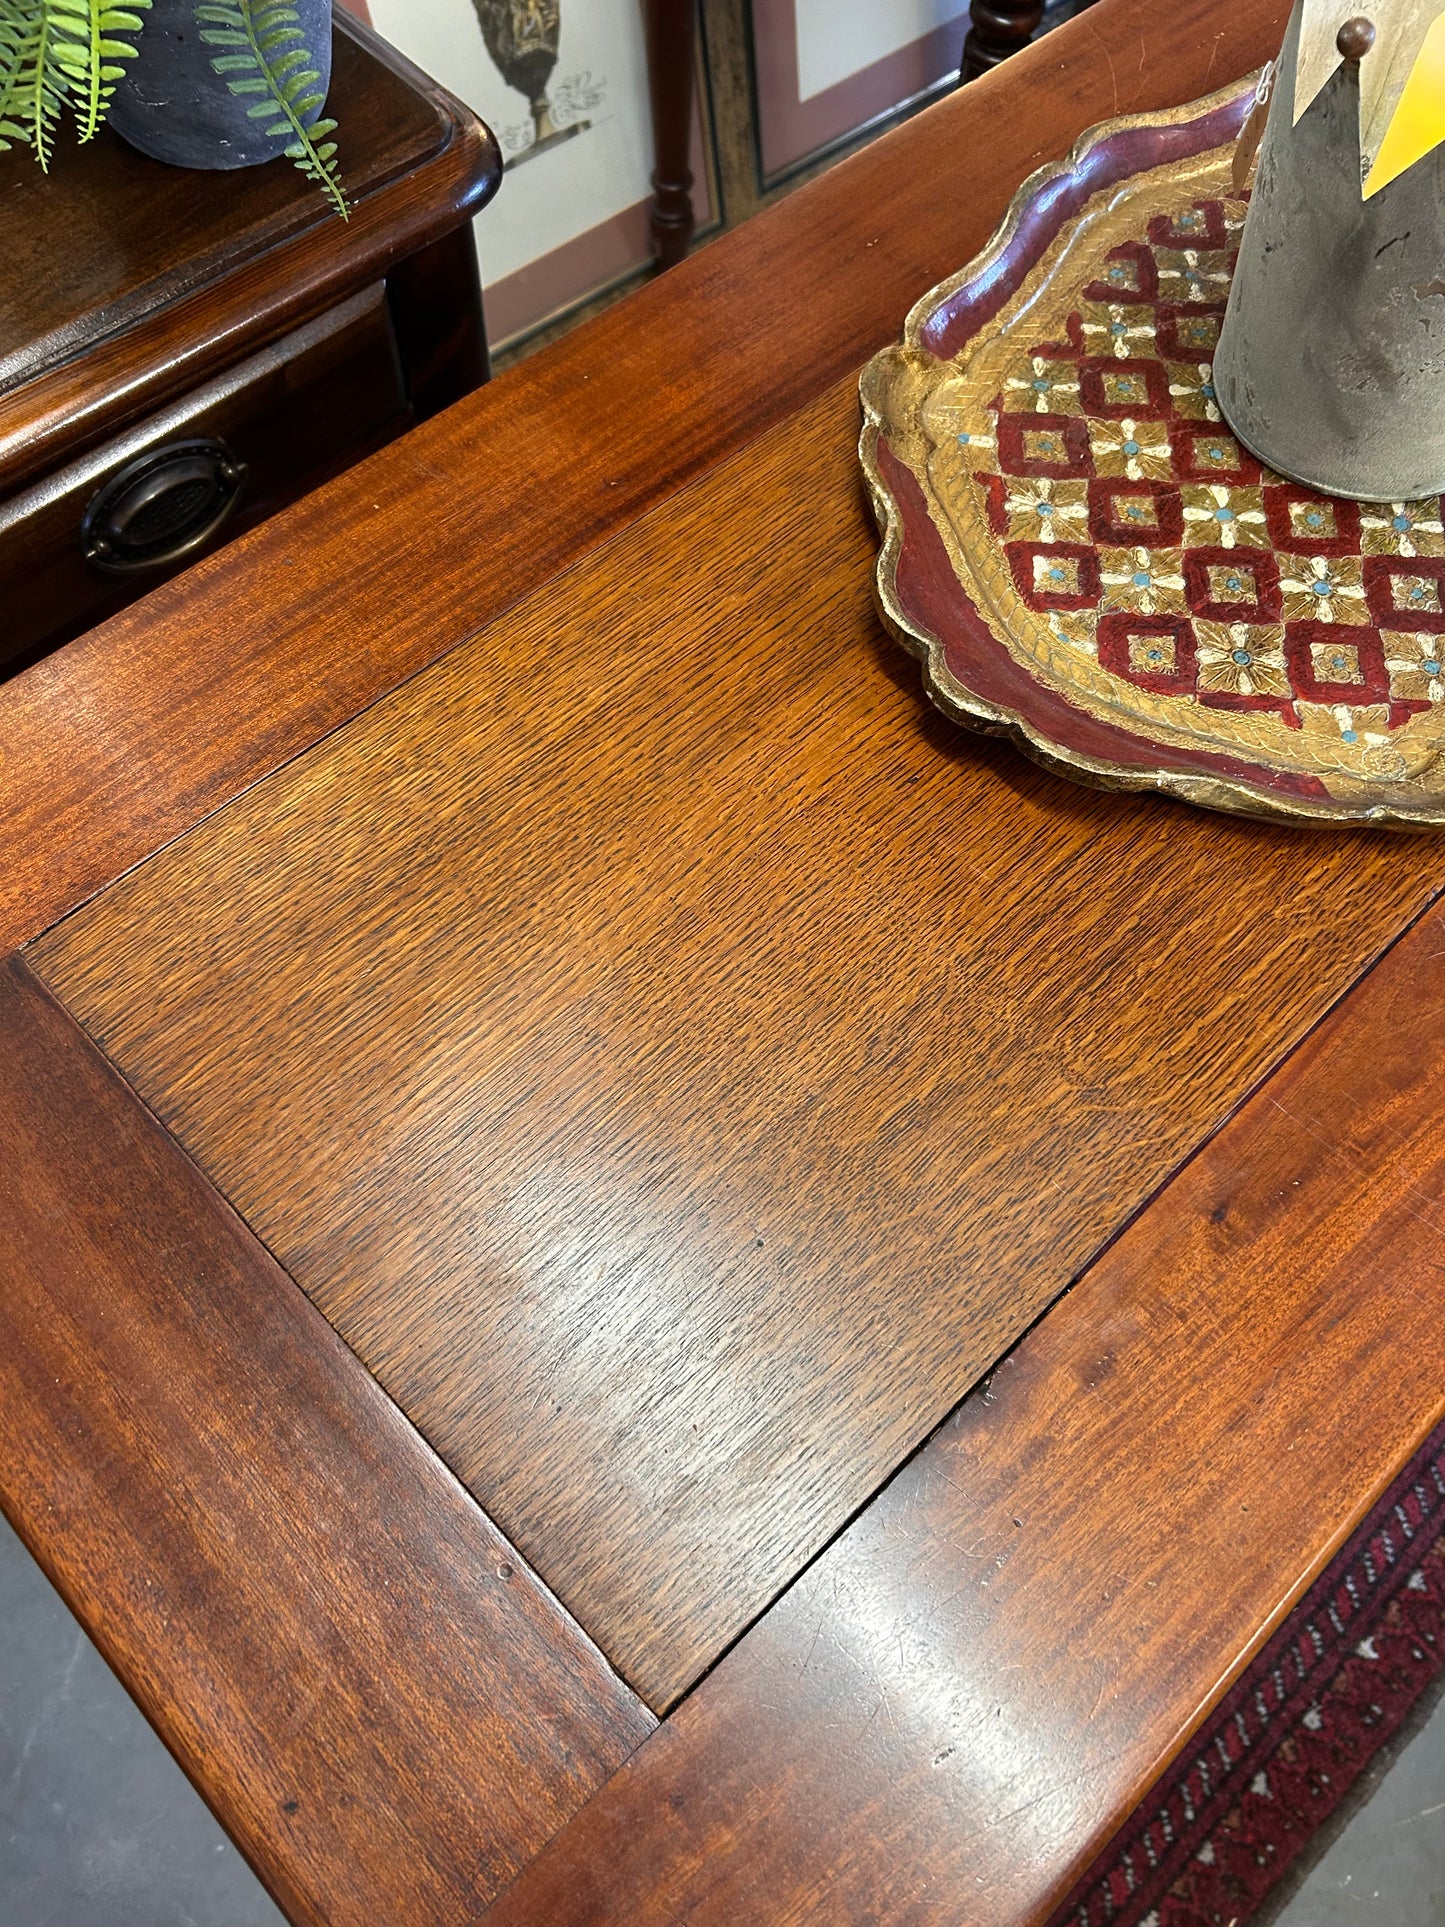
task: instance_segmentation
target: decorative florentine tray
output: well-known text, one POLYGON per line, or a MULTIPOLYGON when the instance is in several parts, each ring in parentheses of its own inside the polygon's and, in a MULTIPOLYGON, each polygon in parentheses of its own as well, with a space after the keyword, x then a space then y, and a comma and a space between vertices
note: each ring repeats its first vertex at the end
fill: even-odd
POLYGON ((1255 815, 1422 826, 1445 821, 1445 549, 1440 499, 1371 506, 1321 496, 1261 468, 1219 420, 1210 369, 1245 208, 1230 184, 1233 143, 1254 96, 1252 80, 1181 110, 1111 122, 1084 135, 1066 162, 1043 169, 1022 186, 997 237, 974 263, 927 295, 908 316, 904 344, 877 355, 864 372, 862 460, 885 539, 877 576, 887 622, 922 659, 932 698, 962 723, 1011 735, 1028 753, 1078 779, 1107 787, 1162 790, 1196 803, 1255 815))

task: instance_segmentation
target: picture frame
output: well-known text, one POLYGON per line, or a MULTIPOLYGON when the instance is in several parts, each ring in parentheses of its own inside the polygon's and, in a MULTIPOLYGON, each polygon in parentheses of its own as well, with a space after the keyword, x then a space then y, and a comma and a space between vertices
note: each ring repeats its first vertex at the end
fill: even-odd
POLYGON ((884 9, 866 0, 749 0, 757 174, 764 193, 838 150, 898 119, 956 85, 968 19, 968 0, 895 0, 884 9))
MULTIPOLYGON (((489 341, 494 351, 515 348, 573 311, 648 274, 655 260, 650 224, 653 133, 642 9, 636 0, 368 0, 366 11, 378 31, 478 113, 494 131, 505 155, 503 189, 475 223, 489 341)), ((707 91, 700 49, 692 109, 693 202, 700 235, 718 225, 718 197, 707 91)))

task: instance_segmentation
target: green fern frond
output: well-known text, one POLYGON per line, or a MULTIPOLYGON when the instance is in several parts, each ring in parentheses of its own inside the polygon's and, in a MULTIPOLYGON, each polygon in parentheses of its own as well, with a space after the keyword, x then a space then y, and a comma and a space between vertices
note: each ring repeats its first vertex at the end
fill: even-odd
MULTIPOLYGON (((153 0, 0 0, 0 152, 17 143, 29 144, 43 168, 48 169, 58 120, 68 107, 75 111, 81 141, 90 140, 104 120, 117 83, 138 52, 136 41, 153 0)), ((318 120, 308 128, 305 117, 323 107, 320 73, 299 23, 299 13, 283 0, 198 0, 193 9, 203 43, 212 48, 211 65, 235 96, 255 96, 248 116, 264 123, 265 133, 326 195, 343 220, 350 216, 336 161, 335 121, 318 120)))
MULTIPOLYGON (((138 32, 142 24, 139 13, 109 4, 109 0, 45 0, 54 22, 56 60, 66 77, 79 122, 79 137, 82 142, 92 139, 103 119, 117 81, 125 71, 118 62, 135 58, 136 48, 131 42, 114 37, 120 31, 138 32)), ((131 0, 131 6, 148 10, 152 0, 131 0)))
POLYGON ((28 77, 33 69, 35 46, 40 27, 40 0, 11 0, 0 8, 0 151, 6 151, 17 142, 27 142, 28 77))
POLYGON ((335 121, 318 120, 308 128, 304 116, 323 105, 325 95, 315 89, 321 77, 299 25, 299 14, 283 0, 202 0, 193 8, 204 44, 227 51, 211 54, 211 65, 234 96, 256 96, 247 117, 265 122, 265 135, 282 143, 280 150, 325 193, 342 219, 349 219, 349 206, 340 183, 335 144, 324 137, 335 130, 335 121))
POLYGON ((122 7, 105 0, 0 0, 0 149, 22 140, 31 146, 43 169, 49 166, 56 124, 67 105, 76 111, 82 141, 91 138, 103 119, 117 81, 125 70, 119 63, 136 57, 133 37, 142 27, 141 13, 149 8, 153 0, 130 0, 122 7))
POLYGON ((58 55, 56 26, 49 5, 42 0, 38 33, 35 37, 29 72, 22 81, 24 113, 28 139, 43 170, 47 171, 53 147, 54 131, 69 94, 69 83, 58 55))

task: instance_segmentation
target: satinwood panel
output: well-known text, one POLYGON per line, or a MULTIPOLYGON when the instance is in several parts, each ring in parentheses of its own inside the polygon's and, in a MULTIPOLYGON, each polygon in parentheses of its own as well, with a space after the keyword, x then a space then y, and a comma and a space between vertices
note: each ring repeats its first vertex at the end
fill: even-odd
POLYGON ((1441 1262, 1445 1214, 1445 923, 1433 910, 1100 1261, 486 1915, 487 1927, 853 1927, 1038 1927, 1445 1411, 1441 1262))
POLYGON ((855 467, 856 397, 842 384, 627 530, 456 652, 124 880, 33 947, 36 965, 646 1699, 662 1708, 752 1619, 1424 901, 1441 872, 1432 842, 1270 828, 1068 786, 926 710, 913 664, 881 634, 871 601, 874 546, 855 467))

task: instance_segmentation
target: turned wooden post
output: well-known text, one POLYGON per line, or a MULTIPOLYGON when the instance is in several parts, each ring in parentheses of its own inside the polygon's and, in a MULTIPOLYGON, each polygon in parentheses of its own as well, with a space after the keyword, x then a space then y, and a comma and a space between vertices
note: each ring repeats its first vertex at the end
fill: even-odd
POLYGON ((964 82, 979 76, 1028 44, 1043 18, 1043 0, 971 0, 969 30, 964 43, 960 80, 964 82))
POLYGON ((696 0, 643 0, 655 159, 650 225, 659 265, 663 270, 684 259, 695 223, 691 194, 692 174, 689 166, 695 54, 696 0))

